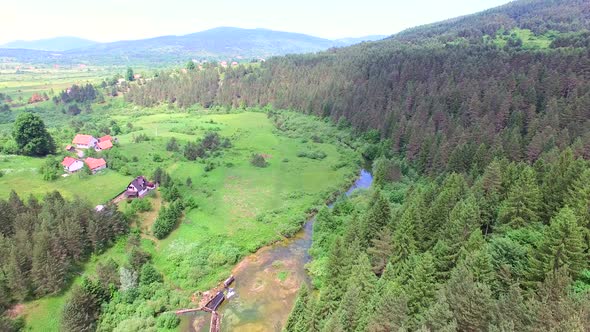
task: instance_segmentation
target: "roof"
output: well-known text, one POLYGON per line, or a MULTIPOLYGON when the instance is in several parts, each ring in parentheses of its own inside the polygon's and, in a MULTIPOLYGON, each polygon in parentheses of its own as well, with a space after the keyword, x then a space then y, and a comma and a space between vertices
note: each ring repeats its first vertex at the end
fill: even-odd
POLYGON ((107 141, 111 141, 112 139, 113 138, 109 135, 105 135, 105 136, 99 138, 98 141, 100 142, 107 141))
POLYGON ((138 191, 142 191, 143 190, 147 187, 148 183, 148 181, 143 176, 139 176, 133 180, 130 184, 131 185, 133 185, 138 191))
POLYGON ((67 145, 65 149, 69 151, 70 149, 71 151, 72 147, 71 145, 67 145))
POLYGON ((100 141, 97 145, 99 149, 104 150, 112 148, 113 146, 112 142, 109 140, 105 140, 107 141, 100 141))
POLYGON ((65 167, 69 167, 78 160, 79 159, 77 159, 67 156, 67 158, 66 156, 62 162, 62 165, 65 167))
POLYGON ((74 144, 89 145, 90 143, 94 138, 93 136, 89 135, 77 134, 74 139, 72 143, 74 144))
POLYGON ((106 162, 103 158, 97 159, 89 157, 85 159, 85 161, 86 165, 92 170, 96 169, 103 166, 106 166, 106 162))

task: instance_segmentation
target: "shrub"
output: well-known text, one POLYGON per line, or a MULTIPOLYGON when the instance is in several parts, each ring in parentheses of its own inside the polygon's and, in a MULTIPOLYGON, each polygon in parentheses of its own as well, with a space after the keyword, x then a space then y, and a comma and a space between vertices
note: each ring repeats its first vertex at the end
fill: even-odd
POLYGON ((311 151, 307 152, 303 151, 299 151, 301 152, 298 152, 297 156, 302 158, 306 158, 318 160, 324 159, 327 155, 325 152, 321 151, 311 151))
POLYGON ((62 171, 62 168, 60 162, 54 158, 50 157, 48 157, 42 166, 40 170, 43 178, 46 181, 52 181, 57 179, 62 171))
POLYGON ((163 158, 158 154, 154 154, 152 158, 154 162, 162 162, 163 160, 163 158))
POLYGON ((215 168, 215 164, 211 162, 208 162, 205 167, 204 170, 206 172, 208 172, 214 169, 215 168))
POLYGON ((130 205, 134 211, 139 212, 144 212, 151 211, 152 207, 151 203, 149 200, 145 199, 134 199, 131 203, 130 205))
POLYGON ((175 137, 173 137, 167 142, 166 149, 168 151, 177 151, 179 150, 179 146, 177 141, 175 137))
POLYGON ((141 133, 136 136, 136 135, 131 136, 134 143, 138 143, 146 141, 150 141, 150 137, 148 136, 144 133, 141 133))
POLYGON ((170 312, 166 312, 158 316, 157 321, 157 326, 161 328, 168 329, 172 329, 176 328, 179 324, 180 320, 175 314, 170 312))
POLYGON ((253 154, 251 157, 250 163, 254 166, 259 167, 264 167, 268 166, 268 164, 265 159, 261 154, 253 154))

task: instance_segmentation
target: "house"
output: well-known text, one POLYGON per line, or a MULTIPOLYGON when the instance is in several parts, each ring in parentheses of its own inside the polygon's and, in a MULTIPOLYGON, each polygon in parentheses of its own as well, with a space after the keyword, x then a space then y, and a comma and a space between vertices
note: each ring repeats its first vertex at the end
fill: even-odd
POLYGON ((112 141, 112 137, 110 135, 106 135, 104 136, 99 138, 95 148, 96 151, 107 150, 113 147, 112 141))
POLYGON ((64 170, 70 173, 72 173, 77 171, 83 168, 84 164, 82 161, 68 156, 67 158, 66 156, 62 162, 63 167, 64 165, 64 170))
POLYGON ((65 149, 66 151, 70 152, 74 152, 75 150, 75 148, 71 145, 67 145, 65 149))
POLYGON ((99 171, 106 168, 107 166, 106 161, 102 158, 98 159, 89 157, 85 159, 85 162, 88 167, 92 172, 94 174, 99 171))
POLYGON ((113 145, 111 141, 109 140, 105 141, 101 141, 96 144, 96 148, 95 149, 96 151, 107 150, 113 147, 113 145))
POLYGON ((128 186, 125 194, 128 198, 133 197, 142 197, 150 191, 155 189, 155 184, 149 182, 144 176, 139 176, 133 180, 128 186))
POLYGON ((234 61, 231 63, 232 68, 233 67, 237 67, 238 66, 238 62, 234 61))
POLYGON ((77 134, 72 142, 77 148, 84 149, 94 148, 98 141, 97 139, 90 135, 77 134))

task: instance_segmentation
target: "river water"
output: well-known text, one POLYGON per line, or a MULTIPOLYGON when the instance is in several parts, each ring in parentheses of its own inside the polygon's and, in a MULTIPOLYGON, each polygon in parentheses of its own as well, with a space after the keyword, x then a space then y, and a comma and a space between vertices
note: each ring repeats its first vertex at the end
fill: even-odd
MULTIPOLYGON (((276 244, 262 248, 258 251, 242 260, 234 269, 235 282, 231 286, 232 295, 218 310, 221 316, 221 331, 242 331, 246 332, 263 331, 276 331, 280 332, 294 303, 300 284, 309 281, 304 265, 312 259, 307 252, 312 243, 313 218, 305 222, 303 229, 296 236, 276 244)), ((189 323, 185 321, 181 329, 185 331, 208 331, 210 315, 202 312, 192 315, 189 323)), ((371 173, 362 169, 356 182, 346 191, 346 195, 350 195, 355 189, 370 187, 373 179, 371 173)))

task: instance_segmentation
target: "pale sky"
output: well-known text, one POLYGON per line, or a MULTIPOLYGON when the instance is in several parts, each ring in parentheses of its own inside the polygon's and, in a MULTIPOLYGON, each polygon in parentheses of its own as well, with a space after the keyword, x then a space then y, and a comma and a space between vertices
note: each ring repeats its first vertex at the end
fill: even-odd
POLYGON ((259 28, 302 33, 332 39, 347 37, 357 37, 375 34, 389 35, 408 28, 476 12, 507 3, 509 0, 364 0, 360 1, 340 0, 295 0, 289 1, 271 0, 58 0, 0 0, 0 43, 16 40, 32 40, 60 36, 76 36, 102 42, 145 38, 166 35, 181 35, 221 26, 248 28, 259 28))

